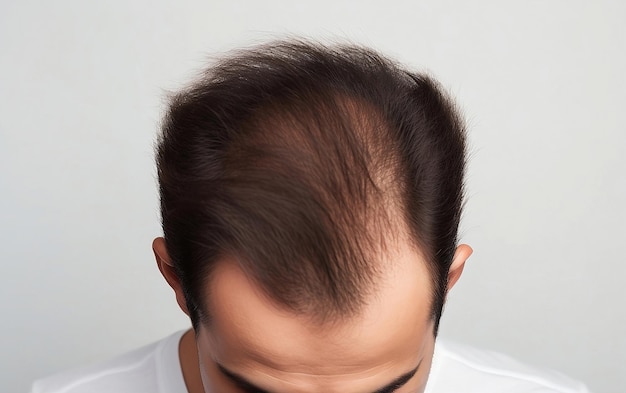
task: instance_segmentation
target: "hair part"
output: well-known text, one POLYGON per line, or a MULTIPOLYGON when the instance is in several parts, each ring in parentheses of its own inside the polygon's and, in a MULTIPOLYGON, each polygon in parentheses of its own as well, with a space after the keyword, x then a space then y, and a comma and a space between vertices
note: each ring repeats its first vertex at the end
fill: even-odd
POLYGON ((201 78, 172 98, 158 139, 157 156, 163 230, 168 251, 181 280, 193 324, 211 319, 203 299, 213 265, 226 256, 234 256, 246 273, 272 300, 288 309, 327 322, 356 315, 374 291, 382 270, 381 257, 393 242, 408 241, 426 258, 432 277, 432 316, 438 325, 447 287, 447 274, 454 252, 462 202, 465 141, 463 126, 450 101, 431 78, 405 70, 370 49, 347 45, 330 47, 303 41, 281 41, 234 53, 208 68, 201 78))

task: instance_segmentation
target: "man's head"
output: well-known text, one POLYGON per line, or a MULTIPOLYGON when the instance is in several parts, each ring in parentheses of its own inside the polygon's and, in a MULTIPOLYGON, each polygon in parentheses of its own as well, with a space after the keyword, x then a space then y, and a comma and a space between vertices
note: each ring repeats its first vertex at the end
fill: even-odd
POLYGON ((211 67, 200 80, 173 98, 164 122, 157 155, 164 237, 153 244, 160 268, 176 292, 179 304, 191 316, 205 373, 213 380, 247 377, 269 391, 373 391, 420 366, 412 380, 413 391, 426 380, 432 348, 447 291, 457 279, 471 250, 466 246, 457 247, 457 230, 461 213, 465 146, 463 126, 452 105, 430 78, 407 71, 370 50, 351 46, 328 47, 302 42, 280 42, 236 53, 211 67))

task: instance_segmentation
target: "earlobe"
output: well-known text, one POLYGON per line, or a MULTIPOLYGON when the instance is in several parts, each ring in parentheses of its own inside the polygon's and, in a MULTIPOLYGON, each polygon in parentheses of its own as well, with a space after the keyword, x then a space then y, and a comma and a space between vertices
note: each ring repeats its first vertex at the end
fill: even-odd
POLYGON ((463 271, 466 262, 473 252, 473 250, 470 246, 465 244, 460 244, 457 248, 451 265, 448 274, 448 282, 447 291, 449 292, 453 286, 457 283, 463 271))
POLYGON ((180 280, 177 274, 167 251, 165 240, 163 237, 158 237, 152 242, 152 247, 159 270, 169 285, 175 292, 177 302, 182 311, 186 314, 189 315, 184 294, 180 280))

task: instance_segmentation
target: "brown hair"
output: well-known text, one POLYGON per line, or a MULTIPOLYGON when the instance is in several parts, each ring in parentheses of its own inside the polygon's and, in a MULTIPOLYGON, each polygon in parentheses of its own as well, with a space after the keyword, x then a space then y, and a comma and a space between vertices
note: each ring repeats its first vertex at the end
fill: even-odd
POLYGON ((392 239, 409 239, 427 260, 433 283, 432 315, 437 326, 445 298, 448 271, 455 249, 462 204, 465 141, 463 125, 449 100, 430 77, 408 71, 370 49, 349 45, 326 46, 305 41, 295 40, 275 42, 234 53, 212 65, 199 80, 173 97, 164 120, 157 150, 163 231, 169 255, 181 280, 193 324, 210 319, 203 300, 205 287, 216 260, 233 255, 270 298, 293 311, 332 320, 356 313, 374 286, 381 267, 377 260, 392 239))

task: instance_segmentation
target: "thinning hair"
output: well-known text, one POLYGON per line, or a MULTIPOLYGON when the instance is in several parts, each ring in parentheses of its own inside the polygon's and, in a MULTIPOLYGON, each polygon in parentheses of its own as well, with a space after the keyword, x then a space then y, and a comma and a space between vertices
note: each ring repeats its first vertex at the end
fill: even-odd
POLYGON ((227 256, 234 257, 246 273, 276 303, 296 313, 315 316, 324 321, 346 318, 359 312, 374 289, 383 267, 381 257, 393 242, 408 241, 425 258, 432 277, 432 316, 438 326, 447 287, 447 275, 454 253, 462 204, 465 140, 463 124, 450 100, 431 77, 409 71, 370 49, 353 45, 328 46, 301 40, 274 42, 232 53, 211 65, 197 81, 173 96, 165 116, 157 148, 157 162, 160 187, 162 222, 167 249, 181 281, 194 326, 211 319, 204 300, 213 265, 227 256))

